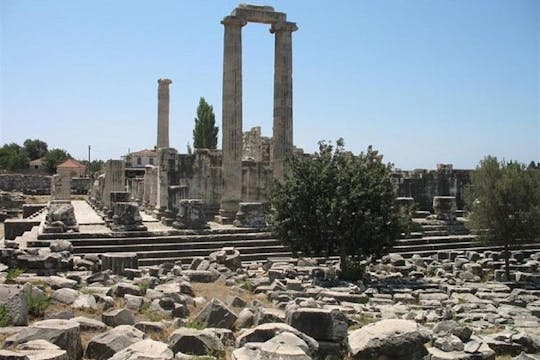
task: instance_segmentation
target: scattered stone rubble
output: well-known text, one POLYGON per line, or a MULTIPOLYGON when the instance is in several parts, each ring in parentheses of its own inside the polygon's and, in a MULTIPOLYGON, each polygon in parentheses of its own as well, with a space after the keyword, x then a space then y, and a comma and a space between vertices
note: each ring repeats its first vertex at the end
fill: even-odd
POLYGON ((481 281, 499 265, 500 253, 451 252, 424 258, 417 256, 407 259, 393 253, 366 267, 362 282, 338 281, 336 264, 312 259, 270 259, 264 263, 240 264, 240 253, 233 248, 225 248, 205 258, 195 258, 190 264, 166 263, 154 267, 138 268, 136 261, 124 261, 122 270, 104 269, 100 256, 73 257, 69 241, 56 241, 47 249, 2 249, 0 297, 0 322, 11 327, 1 329, 5 337, 0 359, 194 359, 199 355, 219 359, 226 355, 235 360, 280 359, 423 359, 439 360, 494 359, 499 355, 509 355, 517 359, 539 359, 540 351, 540 276, 538 269, 540 253, 527 254, 519 252, 513 253, 514 282, 481 281), (228 287, 229 294, 223 298, 202 298, 195 289, 198 282, 228 287), (24 263, 26 272, 13 274, 25 256, 42 259, 24 263), (53 310, 39 311, 39 304, 54 304, 53 310), (45 268, 41 270, 28 265, 38 263, 45 268), (18 255, 3 256, 15 251, 18 255), (50 260, 61 253, 60 259, 50 260), (58 266, 64 260, 67 266, 58 266))

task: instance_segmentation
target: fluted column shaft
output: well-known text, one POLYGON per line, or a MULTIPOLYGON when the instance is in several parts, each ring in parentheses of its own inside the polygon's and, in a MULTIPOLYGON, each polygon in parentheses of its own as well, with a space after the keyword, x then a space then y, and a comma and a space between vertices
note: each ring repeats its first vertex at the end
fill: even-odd
POLYGON ((286 171, 286 163, 288 158, 292 156, 293 142, 293 136, 292 81, 292 32, 298 29, 295 23, 287 22, 274 24, 271 27, 270 32, 275 34, 275 43, 274 86, 273 132, 273 157, 272 161, 273 169, 274 178, 281 179, 286 171))
POLYGON ((222 111, 222 147, 223 151, 222 164, 223 187, 220 208, 220 215, 227 218, 234 217, 238 209, 238 204, 241 199, 242 173, 241 163, 242 159, 242 50, 241 31, 246 22, 245 20, 231 16, 226 16, 221 23, 224 25, 224 45, 222 111))
POLYGON ((158 115, 157 138, 157 148, 169 148, 169 104, 170 100, 169 91, 169 85, 173 82, 168 79, 158 79, 158 115))

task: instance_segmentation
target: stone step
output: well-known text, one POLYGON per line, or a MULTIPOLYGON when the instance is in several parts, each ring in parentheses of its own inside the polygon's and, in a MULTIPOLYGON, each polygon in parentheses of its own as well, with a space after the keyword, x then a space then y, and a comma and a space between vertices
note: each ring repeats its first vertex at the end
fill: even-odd
MULTIPOLYGON (((422 257, 434 255, 438 252, 447 250, 450 251, 456 251, 456 249, 441 248, 436 250, 431 249, 427 250, 422 250, 414 249, 416 250, 405 249, 397 251, 392 251, 392 253, 397 253, 401 255, 406 258, 409 258, 416 254, 422 257)), ((462 249, 464 254, 467 251, 474 251, 478 252, 491 251, 503 251, 505 247, 501 246, 474 246, 473 242, 473 246, 462 249)), ((521 244, 520 247, 512 250, 525 250, 535 252, 540 252, 540 243, 521 244)))
POLYGON ((478 244, 471 241, 462 241, 458 242, 454 241, 453 242, 429 243, 425 244, 405 245, 398 245, 393 247, 393 252, 408 251, 420 251, 433 250, 435 251, 446 250, 463 249, 473 247, 478 244))
POLYGON ((101 239, 134 238, 157 237, 175 236, 194 235, 206 235, 235 234, 258 233, 264 233, 268 231, 250 228, 243 228, 226 227, 222 228, 217 228, 198 230, 176 230, 162 231, 142 231, 122 232, 100 233, 66 233, 60 234, 56 233, 52 234, 40 234, 39 240, 47 240, 66 239, 72 241, 82 239, 101 239))
MULTIPOLYGON (((277 257, 281 258, 292 257, 292 253, 285 250, 281 252, 265 253, 267 252, 262 253, 240 254, 241 260, 244 263, 251 263, 255 262, 266 261, 268 258, 277 257)), ((193 260, 193 256, 186 256, 182 257, 152 258, 139 258, 139 266, 142 267, 146 266, 159 265, 165 262, 173 262, 180 260, 184 264, 189 264, 193 260)))
POLYGON ((414 238, 400 239, 396 241, 396 246, 414 245, 427 244, 449 243, 456 242, 462 242, 469 241, 474 242, 476 239, 476 235, 450 235, 446 236, 428 236, 420 238, 414 238))
POLYGON ((232 246, 236 248, 241 247, 261 247, 273 245, 281 245, 280 241, 273 239, 257 239, 249 240, 241 239, 243 240, 209 241, 162 243, 154 243, 124 244, 120 245, 116 244, 97 246, 74 246, 74 254, 81 254, 111 252, 132 252, 155 251, 165 251, 183 249, 206 249, 219 247, 219 248, 232 246))
MULTIPOLYGON (((146 258, 174 258, 208 256, 212 252, 217 251, 223 248, 223 244, 217 244, 217 247, 202 249, 198 248, 194 249, 179 249, 164 251, 159 250, 151 251, 135 251, 138 255, 139 259, 146 258)), ((266 253, 271 253, 285 251, 289 251, 282 245, 270 245, 272 246, 250 247, 235 247, 241 254, 266 253)), ((112 252, 130 252, 128 251, 121 251, 122 249, 117 248, 116 251, 108 251, 108 249, 99 253, 112 252)), ((77 253, 77 255, 85 255, 91 253, 77 253)))
MULTIPOLYGON (((177 243, 193 242, 216 241, 229 241, 252 240, 272 239, 271 233, 265 232, 241 232, 237 233, 198 234, 186 235, 158 236, 115 238, 104 237, 96 238, 69 239, 74 247, 95 246, 105 246, 118 245, 126 246, 133 245, 177 243)), ((46 247, 50 245, 50 240, 38 240, 29 243, 29 246, 38 247, 46 247)))

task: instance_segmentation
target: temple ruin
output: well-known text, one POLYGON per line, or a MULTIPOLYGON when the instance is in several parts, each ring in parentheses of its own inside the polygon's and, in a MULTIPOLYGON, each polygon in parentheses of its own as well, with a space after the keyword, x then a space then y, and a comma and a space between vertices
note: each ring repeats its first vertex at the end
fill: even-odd
MULTIPOLYGON (((241 202, 257 203, 266 202, 271 182, 282 177, 286 171, 285 160, 295 152, 302 152, 293 146, 292 105, 292 32, 297 30, 296 24, 288 21, 285 13, 277 12, 270 6, 240 5, 221 21, 224 27, 222 122, 222 150, 195 149, 193 154, 181 154, 169 146, 169 85, 173 82, 168 79, 158 79, 158 108, 156 152, 158 162, 154 165, 147 165, 144 170, 127 177, 127 187, 132 199, 138 202, 147 213, 155 215, 164 223, 171 225, 186 222, 178 217, 179 211, 185 212, 179 204, 185 200, 200 200, 206 216, 221 223, 231 224, 235 221, 241 202), (255 128, 244 134, 242 124, 242 29, 248 22, 268 24, 275 39, 273 134, 272 138, 261 137, 260 128, 255 128)), ((108 180, 111 175, 107 170, 112 164, 111 160, 106 166, 105 175, 94 183, 94 200, 106 209, 110 207, 108 180)), ((242 211, 241 219, 251 218, 242 211)), ((256 208, 252 204, 245 209, 256 208)))

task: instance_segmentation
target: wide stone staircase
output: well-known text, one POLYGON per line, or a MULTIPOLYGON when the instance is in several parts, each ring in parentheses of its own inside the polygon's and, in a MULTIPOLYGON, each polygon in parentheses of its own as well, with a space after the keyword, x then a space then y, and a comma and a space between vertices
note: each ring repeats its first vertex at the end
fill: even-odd
POLYGON ((194 257, 205 256, 224 247, 233 247, 239 251, 243 262, 263 261, 270 257, 289 257, 293 254, 278 240, 272 237, 271 233, 254 229, 232 228, 224 228, 199 231, 177 231, 175 235, 139 234, 135 233, 87 234, 81 234, 77 236, 73 234, 41 234, 38 240, 28 241, 28 247, 47 247, 51 240, 66 238, 73 244, 75 255, 82 256, 89 254, 98 254, 114 252, 137 252, 140 266, 147 266, 180 260, 184 263, 190 263, 194 257))
MULTIPOLYGON (((504 247, 495 245, 484 244, 478 241, 477 236, 469 233, 462 222, 452 224, 448 224, 425 221, 417 221, 418 227, 417 231, 411 233, 408 237, 397 240, 391 252, 401 254, 404 258, 409 258, 416 254, 423 257, 432 255, 442 251, 474 251, 478 252, 491 251, 502 251, 504 247)), ((521 244, 518 249, 527 252, 540 252, 540 240, 536 242, 521 244)))

